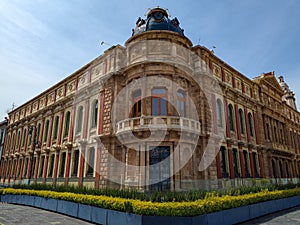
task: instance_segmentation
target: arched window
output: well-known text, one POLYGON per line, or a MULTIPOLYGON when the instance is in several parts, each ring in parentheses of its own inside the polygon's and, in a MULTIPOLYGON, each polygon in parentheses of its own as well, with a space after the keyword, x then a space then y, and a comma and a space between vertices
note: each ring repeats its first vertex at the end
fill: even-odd
POLYGON ((45 159, 45 155, 43 155, 42 157, 41 155, 41 159, 40 166, 38 176, 39 177, 41 178, 43 176, 44 166, 45 159))
POLYGON ((244 134, 245 133, 244 122, 244 113, 242 109, 239 109, 239 115, 240 129, 241 133, 244 134))
POLYGON ((95 154, 95 150, 92 146, 89 150, 89 155, 88 164, 87 175, 89 176, 93 176, 94 170, 94 164, 95 154))
POLYGON ((177 94, 177 109, 179 116, 184 117, 185 117, 185 96, 184 92, 180 91, 178 91, 177 94))
POLYGON ((40 141, 40 137, 41 127, 41 123, 38 123, 36 135, 36 140, 39 141, 40 141))
POLYGON ((67 137, 69 135, 70 121, 70 111, 67 111, 65 119, 64 130, 64 137, 67 137))
POLYGON ((77 123, 76 129, 76 133, 78 133, 82 131, 83 114, 83 106, 80 106, 77 111, 77 119, 76 123, 77 123))
POLYGON ((58 135, 59 120, 59 116, 56 116, 54 122, 54 128, 53 135, 53 139, 56 140, 58 135))
POLYGON ((167 93, 166 89, 161 88, 157 88, 152 90, 152 115, 155 116, 166 116, 167 114, 167 93))
POLYGON ((10 145, 10 149, 13 150, 15 146, 14 145, 15 137, 15 133, 13 133, 12 138, 10 145))
POLYGON ((73 154, 73 165, 72 176, 77 176, 79 163, 79 155, 80 157, 79 152, 79 150, 75 150, 73 154))
POLYGON ((132 117, 140 117, 141 115, 141 90, 138 90, 134 92, 132 98, 133 103, 132 112, 132 117))
POLYGON ((19 130, 17 135, 16 148, 19 148, 20 141, 21 131, 19 130))
POLYGON ((231 131, 235 131, 234 120, 234 112, 233 107, 230 103, 228 106, 228 117, 230 129, 231 131))
POLYGON ((223 105, 221 100, 219 99, 217 99, 216 104, 217 123, 218 127, 223 127, 223 105))
POLYGON ((8 135, 6 150, 8 151, 6 152, 10 152, 11 136, 11 134, 8 135))
POLYGON ((44 131, 44 137, 43 142, 46 142, 48 138, 49 126, 49 120, 46 120, 44 131))
POLYGON ((248 120, 249 126, 250 134, 253 138, 254 134, 254 129, 253 122, 253 118, 251 113, 248 113, 248 120))
POLYGON ((27 129, 24 129, 23 132, 22 142, 21 146, 24 147, 25 146, 25 142, 27 134, 27 129))
POLYGON ((25 178, 27 178, 27 174, 28 164, 28 158, 25 158, 24 167, 23 173, 22 177, 25 178))
POLYGON ((222 176, 223 178, 227 178, 228 177, 227 166, 227 152, 226 148, 222 146, 220 149, 220 163, 222 176))
POLYGON ((95 100, 92 105, 92 122, 91 120, 92 124, 92 128, 93 128, 97 127, 98 113, 98 100, 95 100))
POLYGON ((270 127, 268 123, 266 123, 266 129, 265 127, 266 131, 266 134, 267 140, 271 140, 270 133, 270 127))
POLYGON ((27 146, 31 146, 32 141, 33 137, 33 130, 30 128, 29 127, 28 131, 27 146))

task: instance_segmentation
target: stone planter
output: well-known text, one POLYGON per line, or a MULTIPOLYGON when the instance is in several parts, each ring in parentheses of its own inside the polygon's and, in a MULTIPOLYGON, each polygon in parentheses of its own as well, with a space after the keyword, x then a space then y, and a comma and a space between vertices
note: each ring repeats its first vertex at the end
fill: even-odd
POLYGON ((239 223, 261 216, 300 205, 300 196, 297 196, 283 199, 268 201, 241 207, 229 209, 217 212, 191 217, 180 217, 158 216, 143 216, 130 213, 115 211, 77 203, 61 200, 43 198, 43 197, 20 195, 0 195, 0 201, 10 203, 30 206, 60 213, 102 225, 151 225, 155 224, 166 225, 227 225, 239 223))

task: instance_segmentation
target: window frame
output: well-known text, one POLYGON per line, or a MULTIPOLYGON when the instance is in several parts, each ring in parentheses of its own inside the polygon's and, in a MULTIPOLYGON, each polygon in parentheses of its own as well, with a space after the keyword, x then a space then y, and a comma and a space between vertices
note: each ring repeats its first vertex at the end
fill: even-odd
POLYGON ((151 115, 154 116, 167 116, 168 114, 168 103, 167 99, 168 96, 167 89, 162 87, 156 87, 151 90, 151 115), (165 103, 165 111, 166 109, 165 115, 162 114, 161 109, 162 102, 161 100, 162 98, 165 103), (154 114, 153 106, 154 108, 154 99, 157 99, 157 114, 158 115, 154 114), (153 93, 157 90, 164 90, 165 93, 161 94, 162 93, 153 93))

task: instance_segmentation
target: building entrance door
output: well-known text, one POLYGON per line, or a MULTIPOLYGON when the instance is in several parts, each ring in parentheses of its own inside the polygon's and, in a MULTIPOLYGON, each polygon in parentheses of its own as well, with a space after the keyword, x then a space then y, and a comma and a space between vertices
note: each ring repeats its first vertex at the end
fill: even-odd
POLYGON ((149 178, 150 186, 150 190, 155 191, 159 191, 170 190, 170 147, 168 146, 160 146, 156 147, 150 148, 150 160, 149 158, 150 164, 149 178))

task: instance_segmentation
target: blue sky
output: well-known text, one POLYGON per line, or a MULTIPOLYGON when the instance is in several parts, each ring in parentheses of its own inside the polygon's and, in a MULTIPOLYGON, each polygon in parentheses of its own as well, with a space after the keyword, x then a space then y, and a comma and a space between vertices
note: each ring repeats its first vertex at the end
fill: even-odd
POLYGON ((144 1, 112 0, 107 1, 95 0, 24 0, 0 0, 0 122, 14 103, 19 106, 72 73, 101 54, 110 46, 104 45, 100 46, 101 40, 113 45, 118 44, 123 45, 131 35, 131 30, 139 16, 143 17, 149 8, 160 6, 168 9, 172 17, 178 17, 185 34, 192 41, 194 45, 199 44, 207 47, 216 46, 215 53, 216 55, 248 77, 252 78, 264 72, 275 71, 276 76, 283 75, 291 88, 299 97, 297 102, 300 108, 300 50, 300 12, 300 1, 296 0, 281 1, 277 0, 190 0, 180 1, 168 0, 160 1, 148 0, 144 1))

